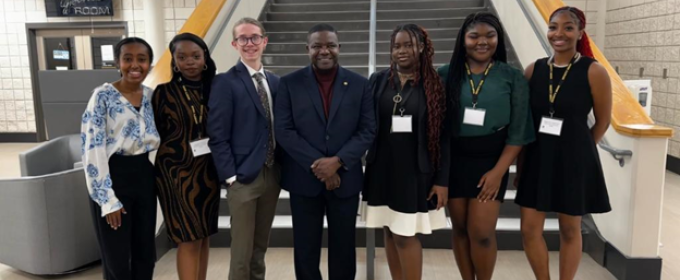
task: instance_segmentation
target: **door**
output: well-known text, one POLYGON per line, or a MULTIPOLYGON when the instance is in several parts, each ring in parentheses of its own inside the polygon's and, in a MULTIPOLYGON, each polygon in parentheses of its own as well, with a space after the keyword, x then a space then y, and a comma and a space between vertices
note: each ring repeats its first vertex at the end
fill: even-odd
POLYGON ((38 57, 39 71, 48 70, 82 70, 115 69, 115 64, 113 55, 115 44, 125 36, 125 28, 107 28, 105 29, 75 29, 53 30, 40 30, 36 32, 36 40, 38 51, 38 57))

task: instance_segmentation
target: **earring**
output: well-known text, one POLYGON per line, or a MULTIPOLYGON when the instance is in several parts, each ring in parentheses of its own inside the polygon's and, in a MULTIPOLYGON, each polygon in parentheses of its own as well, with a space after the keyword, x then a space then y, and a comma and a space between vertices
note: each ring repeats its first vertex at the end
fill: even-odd
POLYGON ((174 66, 173 69, 173 71, 179 73, 180 71, 180 69, 176 66, 174 66))
POLYGON ((203 70, 206 71, 208 70, 208 65, 206 64, 204 64, 203 70))

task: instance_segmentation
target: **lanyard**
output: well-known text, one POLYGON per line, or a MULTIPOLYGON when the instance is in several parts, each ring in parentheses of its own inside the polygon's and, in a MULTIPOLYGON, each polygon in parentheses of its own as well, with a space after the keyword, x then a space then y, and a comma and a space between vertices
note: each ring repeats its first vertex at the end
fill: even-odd
POLYGON ((470 84, 472 93, 472 97, 473 109, 476 109, 477 102, 478 100, 478 96, 487 77, 490 70, 493 65, 493 62, 490 62, 487 66, 483 76, 478 86, 476 87, 475 88, 473 77, 472 79, 472 74, 468 63, 465 63, 466 69, 470 84))
MULTIPOLYGON (((198 125, 202 124, 203 120, 204 104, 203 106, 202 102, 198 102, 198 100, 192 100, 191 95, 184 84, 183 85, 182 81, 180 77, 180 83, 186 98, 187 98, 190 103, 190 106, 192 111, 195 124, 198 125), (195 104, 198 103, 200 114, 201 115, 197 115, 197 111, 195 108, 195 104)), ((201 137, 200 126, 199 129, 199 138, 202 138, 201 137)), ((200 92, 199 95, 200 97, 200 92)))
POLYGON ((567 77, 569 72, 577 58, 579 57, 578 52, 571 60, 568 65, 559 83, 555 89, 553 84, 554 84, 553 80, 554 78, 553 74, 554 64, 554 58, 550 61, 549 66, 550 70, 549 85, 549 92, 550 112, 551 119, 555 112, 554 105, 555 101, 560 89, 567 77))
MULTIPOLYGON (((404 101, 402 95, 401 96, 401 91, 404 90, 406 84, 402 85, 401 80, 401 74, 397 74, 399 75, 399 80, 401 87, 401 88, 393 98, 394 105, 392 115, 395 115, 397 110, 397 106, 401 104, 400 103, 404 101)), ((403 117, 405 110, 404 106, 399 109, 400 115, 402 117, 403 117)), ((408 79, 407 82, 405 83, 408 83, 408 79)))

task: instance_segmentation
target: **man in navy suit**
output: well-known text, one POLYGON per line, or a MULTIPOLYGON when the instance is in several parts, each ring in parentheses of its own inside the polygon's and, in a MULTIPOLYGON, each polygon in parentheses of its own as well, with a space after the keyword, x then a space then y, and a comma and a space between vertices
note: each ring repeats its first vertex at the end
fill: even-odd
POLYGON ((241 60, 227 72, 216 76, 213 82, 209 104, 208 133, 210 137, 209 144, 220 180, 226 183, 228 204, 231 218, 231 262, 229 280, 265 280, 265 255, 268 245, 270 232, 280 191, 280 169, 275 156, 275 144, 273 104, 280 78, 264 69, 260 59, 268 41, 264 28, 260 22, 251 18, 243 18, 234 25, 232 46, 240 53, 241 60))
POLYGON ((371 144, 375 136, 375 117, 372 97, 365 78, 338 65, 338 58, 340 47, 336 30, 331 25, 321 24, 313 27, 308 34, 307 48, 312 65, 282 77, 274 111, 277 117, 275 121, 277 140, 283 150, 281 187, 289 191, 294 233, 294 256, 296 280, 321 280, 320 259, 325 214, 328 222, 329 276, 331 280, 341 280, 354 279, 356 271, 355 232, 359 195, 363 184, 362 157, 371 144))

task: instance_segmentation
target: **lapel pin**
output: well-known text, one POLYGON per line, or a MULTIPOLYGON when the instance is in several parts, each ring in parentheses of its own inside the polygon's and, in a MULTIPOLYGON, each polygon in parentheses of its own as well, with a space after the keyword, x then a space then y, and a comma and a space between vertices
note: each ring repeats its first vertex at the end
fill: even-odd
POLYGON ((347 82, 343 82, 343 85, 346 86, 349 84, 347 82))

